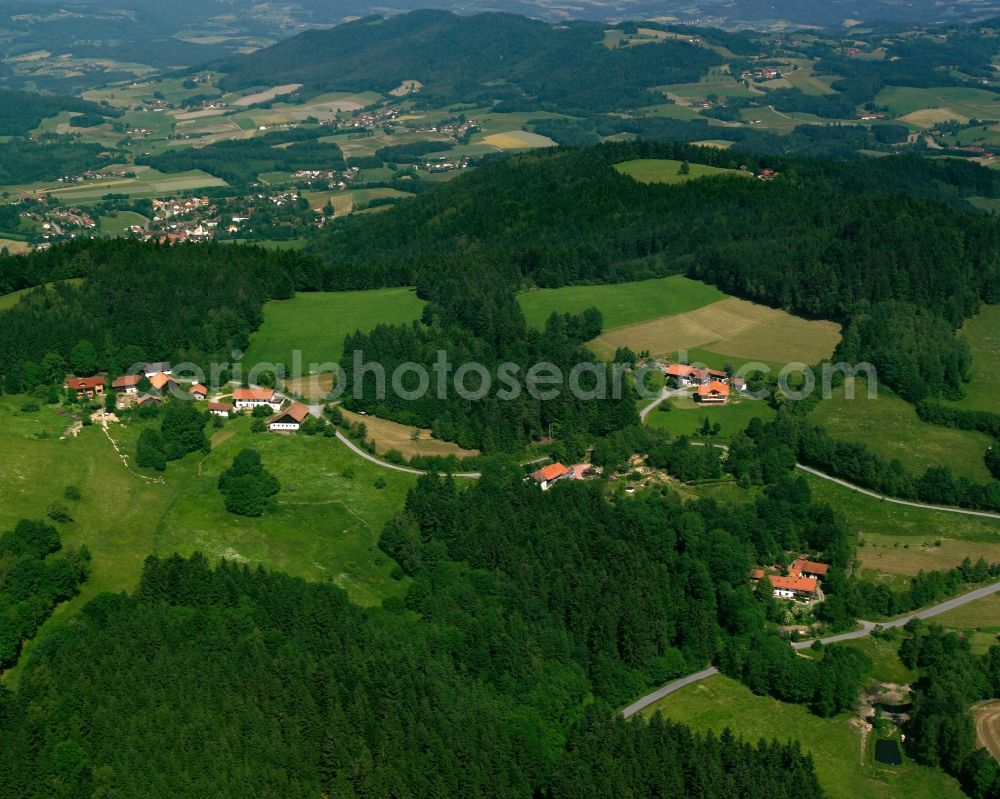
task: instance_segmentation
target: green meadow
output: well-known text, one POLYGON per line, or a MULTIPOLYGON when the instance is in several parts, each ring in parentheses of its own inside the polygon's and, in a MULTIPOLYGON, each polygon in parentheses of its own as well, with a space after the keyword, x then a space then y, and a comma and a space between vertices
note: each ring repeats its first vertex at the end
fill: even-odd
POLYGON ((706 418, 712 424, 719 423, 720 430, 717 440, 726 441, 730 439, 737 433, 745 430, 751 419, 758 417, 765 421, 773 420, 777 412, 762 400, 732 400, 724 406, 702 406, 688 398, 678 398, 669 400, 650 412, 646 418, 646 425, 663 430, 674 436, 695 436, 706 418), (671 410, 663 410, 665 404, 671 410))
POLYGON ((1000 96, 987 90, 967 87, 943 87, 923 88, 888 86, 881 91, 874 100, 878 105, 888 107, 892 114, 901 116, 928 109, 947 109, 965 117, 984 119, 996 119, 1000 114, 1000 96))
POLYGON ((303 365, 339 360, 346 336, 359 330, 368 331, 380 323, 394 324, 411 322, 420 318, 423 304, 412 289, 406 287, 365 291, 299 293, 294 299, 269 302, 265 305, 262 325, 252 336, 243 360, 244 365, 263 362, 292 364, 293 351, 301 350, 303 365))
POLYGON ((738 175, 750 177, 749 173, 738 170, 715 167, 694 163, 689 163, 689 171, 687 175, 681 172, 682 162, 668 159, 637 159, 616 164, 615 169, 621 173, 632 177, 636 180, 647 183, 666 183, 671 184, 684 182, 698 178, 725 175, 738 175))
POLYGON ((811 421, 824 428, 837 439, 862 443, 886 459, 897 458, 911 472, 920 475, 930 466, 948 466, 955 475, 983 482, 991 477, 982 459, 992 439, 984 434, 930 425, 920 420, 913 406, 892 394, 887 388, 880 386, 877 399, 869 399, 863 382, 859 381, 855 387, 854 399, 847 399, 845 385, 834 390, 831 398, 822 400, 810 415, 811 421))
POLYGON ((687 687, 665 698, 651 707, 644 715, 660 712, 667 718, 690 725, 696 730, 720 733, 727 727, 752 743, 760 739, 799 740, 804 751, 812 754, 820 783, 831 799, 957 799, 964 796, 955 780, 937 770, 917 765, 908 760, 896 767, 882 767, 873 763, 871 735, 863 751, 860 733, 847 713, 827 720, 812 715, 806 708, 755 695, 738 682, 719 675, 687 687))
POLYGON ((904 587, 910 578, 920 571, 940 570, 958 565, 966 556, 976 561, 980 556, 989 562, 1000 561, 1000 520, 919 508, 891 503, 855 492, 826 480, 804 474, 815 501, 829 503, 845 521, 848 527, 856 536, 858 546, 856 554, 862 576, 904 587))
MULTIPOLYGON (((92 574, 78 597, 60 606, 42 632, 62 623, 98 593, 130 590, 137 584, 146 556, 200 551, 208 556, 277 569, 312 580, 328 580, 345 589, 354 601, 369 606, 401 591, 403 584, 391 579, 392 561, 378 549, 377 538, 383 526, 401 507, 406 493, 416 480, 412 475, 388 471, 358 458, 335 438, 250 433, 248 417, 227 421, 222 429, 209 428, 214 447, 210 454, 194 453, 169 464, 165 473, 140 471, 123 462, 100 426, 84 427, 77 436, 62 437, 72 421, 58 405, 25 411, 27 396, 0 396, 0 455, 3 459, 5 479, 0 482, 0 530, 11 528, 20 518, 41 518, 53 502, 67 506, 73 522, 58 525, 65 547, 87 546, 92 554, 92 574), (226 512, 217 485, 218 476, 245 446, 259 449, 265 466, 281 481, 281 491, 261 518, 237 517, 226 512), (79 502, 63 498, 67 485, 80 489, 79 502)), ((151 422, 109 425, 110 436, 131 462, 140 429, 151 422)))
POLYGON ((618 284, 587 286, 570 286, 554 289, 535 289, 520 294, 518 300, 528 324, 541 329, 552 312, 577 314, 591 307, 597 307, 602 313, 604 329, 608 330, 660 317, 681 313, 703 307, 724 298, 724 294, 714 287, 679 275, 669 277, 618 284))
POLYGON ((1000 408, 1000 324, 1000 305, 987 305, 963 326, 961 334, 965 336, 973 356, 972 367, 972 381, 965 386, 966 396, 955 404, 961 407, 971 409, 997 412, 1000 408))

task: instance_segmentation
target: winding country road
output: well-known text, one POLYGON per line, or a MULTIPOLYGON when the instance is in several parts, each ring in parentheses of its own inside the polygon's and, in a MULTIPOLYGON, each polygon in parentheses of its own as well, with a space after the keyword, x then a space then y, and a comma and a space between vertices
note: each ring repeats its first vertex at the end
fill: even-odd
POLYGON ((796 468, 820 478, 830 481, 855 492, 893 504, 925 509, 1000 520, 1000 513, 972 510, 961 508, 923 503, 890 497, 858 486, 849 482, 824 473, 818 470, 800 463, 795 463, 796 468))
MULTIPOLYGON (((876 628, 886 629, 902 627, 914 618, 925 619, 933 617, 1000 591, 999 581, 945 601, 938 604, 899 618, 883 622, 859 621, 861 629, 855 630, 826 637, 795 642, 791 644, 793 649, 800 650, 808 648, 817 640, 824 644, 830 644, 869 637, 876 628)), ((711 667, 678 679, 667 684, 635 701, 621 712, 624 717, 629 718, 661 699, 687 686, 706 679, 719 673, 717 668, 711 667)))
MULTIPOLYGON (((1000 520, 1000 513, 973 510, 951 506, 947 506, 923 503, 890 497, 856 485, 845 480, 832 476, 814 468, 797 462, 794 467, 814 476, 831 482, 853 491, 888 503, 922 509, 946 512, 991 519, 1000 520)), ((664 393, 640 411, 640 418, 644 423, 647 414, 674 393, 664 389, 664 393)), ((700 442, 691 442, 695 445, 716 447, 721 449, 728 450, 727 445, 717 444, 707 444, 700 442)), ((677 394, 683 393, 677 390, 677 394)))
MULTIPOLYGON (((409 474, 420 475, 426 474, 426 471, 391 463, 378 459, 359 447, 339 431, 334 433, 338 439, 356 454, 368 461, 380 467, 409 474)), ((454 477, 473 479, 479 479, 482 473, 474 472, 466 473, 454 473, 454 477)))

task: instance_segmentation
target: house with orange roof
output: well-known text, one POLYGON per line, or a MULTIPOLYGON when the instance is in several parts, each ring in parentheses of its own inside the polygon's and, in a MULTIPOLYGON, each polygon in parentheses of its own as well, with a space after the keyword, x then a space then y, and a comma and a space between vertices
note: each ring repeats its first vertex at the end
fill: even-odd
POLYGON ((278 432, 282 431, 291 432, 299 431, 302 422, 309 416, 309 409, 305 404, 297 402, 293 402, 288 408, 280 411, 268 421, 268 429, 273 432, 278 432))
POLYGON ((665 370, 665 375, 668 379, 673 378, 680 387, 693 384, 695 369, 689 365, 677 363, 672 363, 667 366, 665 370))
POLYGON ((206 399, 208 394, 208 389, 203 385, 199 383, 194 383, 188 390, 189 395, 196 401, 202 401, 206 399))
POLYGON ((229 402, 210 402, 208 405, 208 412, 214 416, 222 416, 228 418, 233 411, 233 403, 229 402))
POLYGON ((555 482, 570 477, 573 472, 560 462, 556 462, 545 466, 530 474, 530 478, 536 482, 543 491, 548 490, 555 482))
POLYGON ((143 378, 143 374, 137 374, 133 375, 123 375, 115 379, 112 383, 112 388, 116 394, 121 395, 135 396, 138 392, 138 384, 143 378))
POLYGON ((789 568, 789 574, 806 577, 812 577, 818 579, 822 579, 826 577, 829 571, 829 565, 823 563, 810 561, 800 556, 793 562, 789 568))
POLYGON ((168 391, 177 385, 176 384, 172 377, 162 372, 158 372, 148 379, 152 388, 160 392, 168 391))
POLYGON ((810 599, 815 597, 819 581, 812 577, 773 575, 769 577, 773 590, 773 595, 778 598, 789 599, 799 598, 810 599))
POLYGON ((276 414, 281 408, 282 401, 271 388, 237 388, 233 394, 233 403, 236 410, 251 410, 258 407, 270 407, 276 414))
POLYGON ((706 384, 698 386, 695 393, 695 400, 704 404, 725 404, 728 400, 730 391, 727 385, 718 381, 711 381, 706 384))
POLYGON ((64 388, 70 391, 75 391, 77 400, 83 400, 90 399, 95 396, 103 395, 104 391, 105 378, 100 376, 82 378, 68 377, 64 384, 64 388))
POLYGON ((228 418, 234 409, 233 404, 220 402, 209 402, 208 409, 209 413, 216 416, 228 418))

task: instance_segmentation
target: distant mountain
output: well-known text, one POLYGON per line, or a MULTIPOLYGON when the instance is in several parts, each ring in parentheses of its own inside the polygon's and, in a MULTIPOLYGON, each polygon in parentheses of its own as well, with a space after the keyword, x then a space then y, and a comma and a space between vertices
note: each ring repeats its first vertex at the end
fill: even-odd
POLYGON ((371 17, 325 30, 313 30, 249 55, 216 62, 213 68, 226 74, 221 87, 231 90, 262 84, 302 83, 307 90, 390 91, 409 80, 422 83, 421 97, 434 102, 501 100, 504 110, 610 111, 662 102, 662 95, 654 95, 649 88, 667 83, 694 81, 725 58, 712 49, 678 39, 643 47, 609 48, 603 44, 605 26, 591 21, 554 24, 508 14, 457 15, 443 11, 418 11, 389 18, 371 17))

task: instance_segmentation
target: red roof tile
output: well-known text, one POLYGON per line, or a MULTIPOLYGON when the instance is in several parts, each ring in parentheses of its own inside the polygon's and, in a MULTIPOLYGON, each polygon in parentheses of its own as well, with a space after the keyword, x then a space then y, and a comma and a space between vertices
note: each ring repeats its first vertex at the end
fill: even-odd
POLYGON ((550 482, 560 478, 568 474, 570 470, 561 463, 557 462, 545 466, 538 470, 532 473, 531 477, 538 482, 550 482))
POLYGON ((252 401, 252 400, 269 402, 273 399, 274 391, 268 388, 239 388, 234 391, 233 396, 234 400, 252 401))

